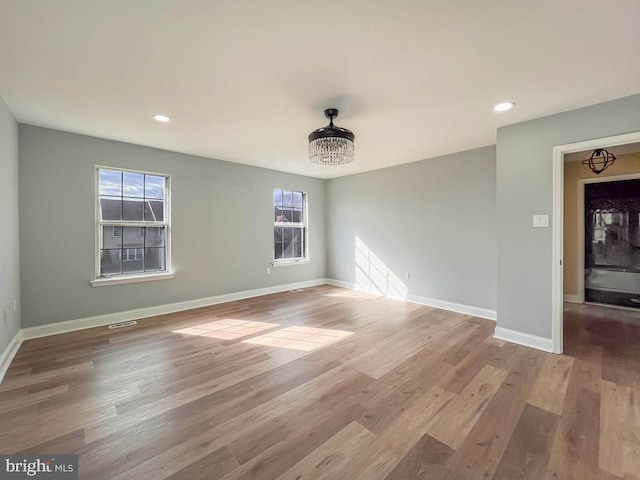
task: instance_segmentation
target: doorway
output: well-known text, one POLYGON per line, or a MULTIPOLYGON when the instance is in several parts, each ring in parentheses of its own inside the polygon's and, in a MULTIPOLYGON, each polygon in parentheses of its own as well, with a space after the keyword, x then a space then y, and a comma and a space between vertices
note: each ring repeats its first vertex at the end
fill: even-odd
MULTIPOLYGON (((633 172, 619 168, 627 162, 618 159, 633 152, 640 152, 640 132, 558 146, 553 149, 553 179, 554 183, 552 229, 553 246, 552 257, 552 338, 554 353, 563 353, 563 335, 564 301, 578 303, 585 302, 584 261, 586 253, 589 249, 585 248, 585 224, 584 188, 587 184, 613 180, 615 176, 629 176, 640 177, 640 162, 633 172), (588 171, 580 162, 591 151, 598 148, 606 148, 615 154, 618 167, 611 167, 600 175, 588 171), (565 175, 580 169, 588 174, 580 182, 565 184, 565 175), (574 211, 565 216, 566 200, 572 200, 578 209, 579 192, 581 196, 582 210, 579 215, 574 211), (582 237, 581 242, 573 243, 575 251, 565 251, 565 237, 582 237), (573 291, 565 292, 565 280, 567 284, 573 283, 573 291)), ((589 287, 595 285, 590 279, 589 287)), ((611 220, 611 216, 602 221, 611 220)), ((614 234, 609 237, 613 241, 614 234)))
MULTIPOLYGON (((581 296, 585 302, 631 308, 640 308, 640 179, 620 180, 612 180, 605 182, 592 182, 584 185, 583 205, 584 227, 582 234, 584 255, 582 259, 583 289, 581 296)), ((637 154, 637 162, 640 167, 640 154, 637 154)))

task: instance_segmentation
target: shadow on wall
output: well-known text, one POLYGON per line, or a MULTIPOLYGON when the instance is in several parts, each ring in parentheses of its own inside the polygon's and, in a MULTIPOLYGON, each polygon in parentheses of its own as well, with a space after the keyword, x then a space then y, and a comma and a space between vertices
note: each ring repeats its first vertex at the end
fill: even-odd
POLYGON ((355 289, 361 291, 373 294, 402 300, 406 299, 408 292, 408 288, 400 279, 357 235, 355 238, 355 289))

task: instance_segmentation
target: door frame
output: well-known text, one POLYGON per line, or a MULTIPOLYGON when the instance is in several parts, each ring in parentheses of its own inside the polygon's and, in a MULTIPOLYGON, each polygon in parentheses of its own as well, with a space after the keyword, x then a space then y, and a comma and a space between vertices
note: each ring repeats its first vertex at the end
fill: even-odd
MULTIPOLYGON (((553 173, 552 235, 552 351, 559 354, 563 352, 563 234, 564 186, 564 155, 569 153, 598 148, 604 148, 632 143, 640 142, 640 131, 630 133, 571 143, 553 147, 552 165, 553 173)), ((582 231, 584 236, 584 223, 582 223, 582 231)), ((584 249, 584 237, 581 248, 584 249)), ((584 288, 582 288, 582 295, 584 295, 584 288)), ((581 188, 584 196, 584 187, 581 188)))

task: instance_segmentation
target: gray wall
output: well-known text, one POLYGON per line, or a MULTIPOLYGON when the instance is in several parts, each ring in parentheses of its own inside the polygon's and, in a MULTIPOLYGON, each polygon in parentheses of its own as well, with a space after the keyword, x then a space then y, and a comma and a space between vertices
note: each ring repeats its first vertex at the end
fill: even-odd
POLYGON ((325 277, 325 184, 323 180, 95 138, 20 124, 19 133, 20 161, 20 214, 22 301, 22 326, 26 327, 259 288, 325 277), (172 258, 176 275, 175 279, 133 284, 93 287, 88 283, 95 277, 94 256, 95 215, 94 210, 94 165, 158 172, 172 175, 172 258), (307 192, 309 201, 310 264, 273 268, 271 275, 266 276, 266 268, 273 259, 273 188, 295 189, 307 192))
POLYGON ((551 286, 552 270, 552 228, 532 228, 532 214, 552 214, 553 185, 552 170, 552 150, 554 146, 631 132, 640 130, 640 94, 588 107, 505 127, 498 129, 497 156, 498 271, 498 326, 546 338, 551 338, 552 292, 551 286))
POLYGON ((8 108, 0 97, 0 356, 20 327, 20 297, 18 211, 18 126, 8 108), (14 313, 14 300, 17 305, 14 313), (3 311, 7 313, 4 321, 3 311))
POLYGON ((328 245, 327 277, 351 283, 366 283, 366 277, 374 277, 371 291, 384 290, 395 297, 405 286, 408 294, 496 310, 496 288, 495 147, 491 146, 445 156, 330 180, 327 189, 328 245), (386 280, 386 268, 389 268, 390 282, 386 280), (404 274, 410 271, 410 280, 404 280, 404 274))

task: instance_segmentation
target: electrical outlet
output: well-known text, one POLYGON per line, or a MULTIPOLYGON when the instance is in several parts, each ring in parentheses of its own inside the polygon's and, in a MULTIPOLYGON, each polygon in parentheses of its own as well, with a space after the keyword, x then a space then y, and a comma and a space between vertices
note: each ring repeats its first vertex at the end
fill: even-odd
POLYGON ((390 277, 391 273, 390 269, 387 266, 385 273, 385 277, 388 278, 390 277))
POLYGON ((548 214, 545 214, 541 215, 533 215, 533 227, 539 228, 542 227, 549 227, 549 216, 548 214))
POLYGON ((266 269, 266 273, 268 276, 271 272, 271 269, 272 268, 268 267, 266 269))

